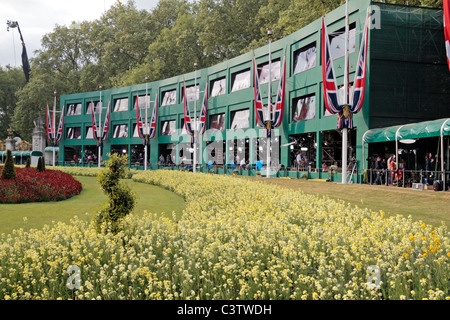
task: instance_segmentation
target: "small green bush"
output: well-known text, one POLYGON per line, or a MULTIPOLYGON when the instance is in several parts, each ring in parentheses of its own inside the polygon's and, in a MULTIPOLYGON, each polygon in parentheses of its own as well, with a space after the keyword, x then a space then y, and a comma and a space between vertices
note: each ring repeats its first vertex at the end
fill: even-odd
POLYGON ((31 165, 31 161, 29 157, 28 157, 26 161, 25 167, 28 168, 30 168, 31 165))
POLYGON ((39 157, 36 169, 39 172, 44 172, 46 170, 45 167, 45 162, 44 157, 39 157))
POLYGON ((6 155, 5 163, 1 172, 1 178, 4 179, 15 179, 16 177, 16 173, 14 165, 14 161, 11 150, 8 149, 6 155))
POLYGON ((98 178, 102 191, 108 196, 108 201, 102 209, 98 213, 95 219, 97 230, 99 232, 103 231, 106 233, 110 232, 117 234, 121 229, 121 220, 134 209, 135 203, 135 196, 127 185, 122 184, 119 180, 127 177, 129 173, 126 167, 128 160, 127 156, 121 157, 117 154, 109 155, 110 159, 105 164, 106 168, 99 173, 98 178))

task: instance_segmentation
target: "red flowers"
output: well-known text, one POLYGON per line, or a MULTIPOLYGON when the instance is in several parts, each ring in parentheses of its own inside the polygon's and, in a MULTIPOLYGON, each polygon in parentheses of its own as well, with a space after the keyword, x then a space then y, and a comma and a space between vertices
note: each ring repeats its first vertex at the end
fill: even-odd
POLYGON ((24 203, 31 202, 58 201, 67 199, 80 193, 82 189, 81 183, 75 179, 69 174, 56 170, 47 170, 43 172, 39 172, 34 168, 16 168, 17 179, 0 179, 0 203, 24 203))

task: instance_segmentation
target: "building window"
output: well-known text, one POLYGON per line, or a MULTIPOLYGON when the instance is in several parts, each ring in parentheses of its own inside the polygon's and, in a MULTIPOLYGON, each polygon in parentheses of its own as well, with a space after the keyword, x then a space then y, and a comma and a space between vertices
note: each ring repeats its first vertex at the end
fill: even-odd
POLYGON ((94 114, 98 114, 99 109, 99 105, 100 105, 99 101, 93 101, 95 102, 90 101, 87 103, 86 114, 92 115, 92 103, 94 106, 94 114))
POLYGON ((232 92, 234 92, 248 88, 250 88, 250 83, 251 73, 249 68, 248 70, 242 71, 241 72, 232 74, 232 92))
MULTIPOLYGON (((263 64, 257 67, 260 71, 259 75, 260 83, 261 84, 268 83, 269 81, 269 64, 268 62, 265 64, 263 64)), ((281 64, 280 60, 275 60, 277 61, 272 61, 271 66, 271 82, 275 81, 280 80, 280 70, 281 64)))
POLYGON ((128 111, 128 98, 123 98, 119 99, 116 99, 114 102, 114 110, 112 111, 117 112, 128 111))
MULTIPOLYGON (((333 59, 337 59, 345 56, 345 28, 344 28, 332 33, 330 36, 331 55, 333 59)), ((356 50, 356 23, 352 23, 349 27, 349 53, 354 53, 356 50)))
POLYGON ((80 103, 72 103, 67 105, 67 112, 66 114, 67 116, 80 115, 82 114, 82 104, 80 103))
POLYGON ((224 131, 225 129, 225 113, 219 113, 221 114, 210 115, 209 119, 210 129, 216 129, 214 130, 224 131))
POLYGON ((128 125, 124 124, 119 124, 121 125, 114 125, 113 130, 113 138, 127 138, 128 136, 128 125))
POLYGON ((316 44, 315 43, 309 45, 294 52, 294 74, 296 74, 313 68, 316 67, 316 61, 317 55, 316 48, 316 44))
POLYGON ((176 134, 176 121, 174 120, 169 120, 167 121, 162 121, 161 124, 161 135, 164 136, 171 136, 176 134))
POLYGON ((248 109, 244 110, 240 110, 232 112, 231 113, 231 125, 230 129, 233 130, 249 128, 249 117, 250 113, 248 109))
POLYGON ((315 95, 308 95, 310 96, 299 97, 301 98, 296 98, 293 100, 292 121, 293 122, 297 122, 314 119, 315 117, 315 95))
POLYGON ((176 104, 176 90, 170 90, 172 91, 168 91, 162 92, 162 101, 161 106, 165 106, 172 105, 176 104))
MULTIPOLYGON (((190 102, 195 101, 199 99, 199 85, 193 85, 189 86, 186 86, 187 103, 188 102, 190 102)), ((184 92, 182 98, 183 100, 184 98, 184 92)))
POLYGON ((121 156, 127 155, 128 153, 128 145, 111 145, 111 154, 117 154, 121 156))
POLYGON ((88 127, 87 126, 86 131, 85 139, 94 139, 93 134, 93 132, 92 127, 88 127))
POLYGON ((215 97, 217 96, 224 95, 226 92, 226 78, 224 77, 219 79, 211 81, 211 97, 215 97))
POLYGON ((67 130, 66 139, 71 140, 77 139, 81 139, 81 127, 68 127, 67 130))
MULTIPOLYGON (((149 102, 151 97, 149 94, 148 96, 142 95, 143 96, 138 96, 139 111, 140 110, 145 110, 146 106, 151 104, 149 102)), ((134 100, 133 106, 133 110, 136 110, 136 97, 134 97, 133 102, 134 100)))
POLYGON ((139 138, 139 133, 137 128, 137 124, 135 122, 133 125, 133 136, 131 137, 135 138, 139 138))

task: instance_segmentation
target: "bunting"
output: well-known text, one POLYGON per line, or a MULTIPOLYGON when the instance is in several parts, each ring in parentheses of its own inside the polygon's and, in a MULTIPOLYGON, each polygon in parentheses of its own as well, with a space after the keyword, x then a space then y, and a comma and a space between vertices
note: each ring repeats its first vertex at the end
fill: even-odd
POLYGON ((64 106, 63 106, 58 127, 56 134, 56 139, 55 137, 56 142, 62 141, 61 140, 63 135, 63 131, 64 121, 65 110, 64 106))
POLYGON ((97 141, 99 141, 98 134, 98 127, 97 122, 94 115, 94 104, 91 98, 91 110, 92 122, 92 126, 93 138, 97 141))
POLYGON ((285 53, 283 65, 282 70, 282 75, 279 84, 276 101, 274 118, 273 120, 272 127, 279 127, 281 124, 283 119, 285 100, 285 93, 286 71, 286 53, 285 53))
MULTIPOLYGON (((331 48, 324 16, 322 19, 322 64, 323 82, 325 105, 326 109, 332 114, 338 114, 338 129, 348 128, 349 129, 353 128, 353 114, 357 113, 361 110, 364 101, 367 73, 368 38, 370 22, 370 12, 366 19, 363 35, 357 62, 353 89, 345 94, 349 94, 349 104, 344 103, 339 101, 338 90, 336 83, 333 61, 330 48, 331 48)), ((349 72, 347 69, 346 76, 348 77, 349 72)))
POLYGON ((111 102, 109 102, 108 107, 107 113, 104 124, 103 128, 102 141, 105 141, 107 138, 109 130, 110 120, 110 106, 111 102))
POLYGON ((322 64, 323 82, 325 102, 325 107, 331 114, 335 114, 339 113, 343 109, 339 103, 338 94, 332 56, 331 53, 331 47, 329 39, 326 25, 325 20, 325 16, 322 19, 322 64))
POLYGON ((154 107, 150 124, 149 138, 151 139, 155 137, 157 124, 157 117, 158 101, 158 97, 156 96, 154 107))
POLYGON ((53 146, 54 140, 54 135, 52 121, 50 117, 50 113, 48 105, 47 104, 46 113, 46 120, 47 136, 48 140, 50 140, 53 146))
POLYGON ((361 109, 363 104, 365 93, 367 57, 368 49, 368 34, 370 19, 370 15, 368 15, 366 21, 358 60, 356 67, 356 73, 355 77, 354 86, 352 90, 350 104, 350 112, 354 113, 358 113, 361 109))
POLYGON ((255 112, 257 124, 258 126, 263 127, 265 126, 264 122, 264 118, 263 105, 262 96, 260 86, 260 82, 256 63, 255 56, 253 56, 253 60, 254 80, 254 84, 255 106, 255 112))
POLYGON ((139 108, 139 102, 138 104, 139 97, 140 96, 136 95, 136 104, 137 122, 137 129, 139 137, 139 138, 143 139, 144 138, 143 123, 139 108))
POLYGON ((206 84, 204 96, 202 106, 200 117, 200 123, 199 134, 202 135, 205 131, 206 125, 207 111, 208 93, 208 84, 206 84))
POLYGON ((184 115, 185 127, 188 134, 192 136, 194 135, 194 132, 191 125, 191 119, 188 105, 186 91, 186 87, 184 82, 183 84, 183 97, 184 115))

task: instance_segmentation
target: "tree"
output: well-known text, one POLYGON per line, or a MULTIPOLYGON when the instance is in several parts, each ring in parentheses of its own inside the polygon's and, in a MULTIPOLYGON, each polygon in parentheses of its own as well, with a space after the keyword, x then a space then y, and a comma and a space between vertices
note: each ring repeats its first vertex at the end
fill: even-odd
POLYGON ((22 70, 18 68, 13 68, 9 66, 4 67, 6 68, 0 67, 0 140, 6 139, 7 134, 7 130, 12 123, 15 108, 17 103, 17 99, 16 92, 20 89, 25 85, 25 78, 22 70))
POLYGON ((199 0, 198 22, 200 26, 199 39, 203 46, 205 54, 208 56, 210 64, 214 64, 236 56, 247 50, 249 44, 256 38, 260 37, 260 27, 257 22, 256 18, 260 7, 265 6, 269 0, 199 0))

